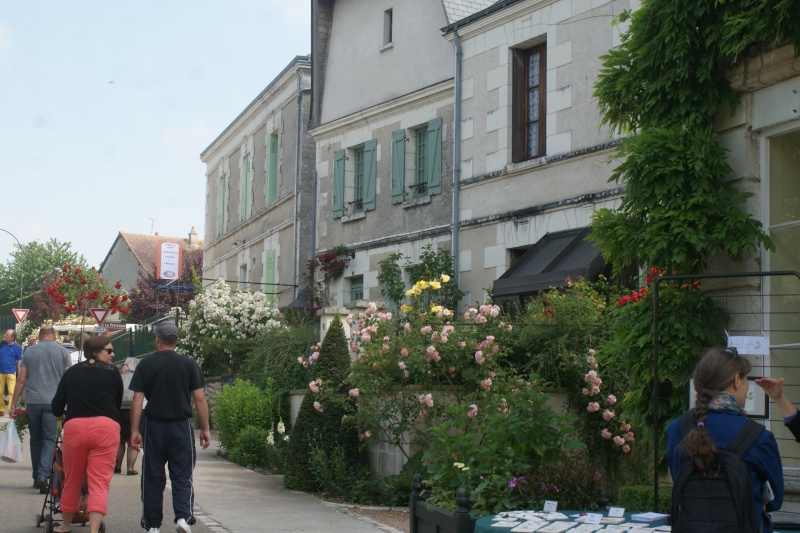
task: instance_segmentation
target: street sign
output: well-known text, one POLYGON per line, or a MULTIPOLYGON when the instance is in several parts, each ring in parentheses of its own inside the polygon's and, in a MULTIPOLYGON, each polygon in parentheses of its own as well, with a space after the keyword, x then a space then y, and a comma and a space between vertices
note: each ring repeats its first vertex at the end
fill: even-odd
POLYGON ((20 323, 24 322, 29 312, 29 309, 12 309, 12 311, 18 322, 19 323, 20 323))
POLYGON ((102 308, 90 308, 89 310, 92 315, 95 319, 98 325, 102 325, 109 312, 108 309, 102 308))
POLYGON ((93 330, 94 330, 95 333, 104 333, 106 332, 106 328, 102 326, 94 326, 93 330))

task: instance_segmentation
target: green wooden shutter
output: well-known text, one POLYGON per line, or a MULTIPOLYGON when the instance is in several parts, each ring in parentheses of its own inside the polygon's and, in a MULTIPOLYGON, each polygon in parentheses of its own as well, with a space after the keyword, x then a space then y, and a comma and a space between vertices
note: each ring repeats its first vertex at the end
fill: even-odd
POLYGON ((264 251, 262 256, 263 258, 263 279, 264 287, 263 291, 265 294, 274 295, 277 291, 275 285, 275 251, 271 249, 264 251))
POLYGON ((370 210, 374 210, 376 206, 377 165, 377 140, 373 139, 366 142, 364 146, 364 211, 370 210))
POLYGON ((278 134, 271 134, 269 141, 269 160, 268 175, 267 196, 266 200, 268 205, 274 203, 277 197, 277 171, 278 141, 278 134))
POLYGON ((426 151, 425 170, 428 187, 428 195, 439 194, 442 192, 442 118, 439 117, 428 122, 426 145, 426 151))
POLYGON ((218 198, 217 213, 217 235, 219 236, 223 234, 223 214, 224 204, 223 181, 224 177, 221 176, 218 181, 218 187, 217 194, 218 198))
POLYGON ((244 190, 243 217, 245 221, 251 217, 252 204, 252 188, 253 184, 252 179, 252 158, 250 153, 247 153, 244 158, 244 190))
POLYGON ((391 176, 392 200, 393 204, 401 203, 404 199, 405 177, 405 130, 397 130, 392 133, 392 172, 391 176))
POLYGON ((333 218, 341 218, 344 213, 344 190, 345 150, 341 149, 334 152, 334 165, 333 188, 333 218))

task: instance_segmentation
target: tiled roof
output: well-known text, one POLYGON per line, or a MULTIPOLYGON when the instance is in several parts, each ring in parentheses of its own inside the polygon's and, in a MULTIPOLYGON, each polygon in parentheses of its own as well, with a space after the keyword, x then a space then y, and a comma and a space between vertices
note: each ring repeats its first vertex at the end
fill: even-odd
POLYGON ((159 245, 163 243, 176 243, 180 244, 183 250, 202 248, 203 242, 199 241, 190 246, 188 238, 163 236, 159 235, 149 235, 120 232, 120 236, 124 239, 139 262, 145 272, 149 272, 152 267, 156 264, 159 245))
POLYGON ((498 0, 442 0, 447 14, 449 24, 459 21, 496 3, 498 0))

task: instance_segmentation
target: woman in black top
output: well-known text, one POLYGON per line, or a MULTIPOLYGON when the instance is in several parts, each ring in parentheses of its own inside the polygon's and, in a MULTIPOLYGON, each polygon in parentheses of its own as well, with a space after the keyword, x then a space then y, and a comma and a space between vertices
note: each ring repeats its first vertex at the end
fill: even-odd
POLYGON ((120 437, 120 408, 123 392, 122 379, 118 370, 113 364, 113 347, 105 337, 90 337, 83 345, 86 360, 70 367, 63 375, 51 405, 55 416, 67 415, 62 432, 62 446, 65 480, 60 505, 64 521, 53 531, 61 533, 70 531, 73 515, 79 511, 81 490, 83 484, 88 484, 87 510, 89 514, 90 533, 98 533, 107 510, 108 495, 120 437))

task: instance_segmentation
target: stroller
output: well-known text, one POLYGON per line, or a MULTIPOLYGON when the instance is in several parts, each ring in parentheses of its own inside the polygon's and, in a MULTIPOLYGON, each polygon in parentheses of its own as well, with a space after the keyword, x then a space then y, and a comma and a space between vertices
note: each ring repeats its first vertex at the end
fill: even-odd
MULTIPOLYGON (((61 495, 64 484, 64 478, 63 459, 61 447, 62 441, 62 434, 59 428, 55 445, 53 463, 48 481, 48 487, 42 509, 41 513, 36 515, 35 520, 35 526, 39 527, 44 523, 46 533, 53 533, 55 526, 60 523, 55 520, 54 515, 61 514, 60 503, 61 495)), ((89 519, 87 512, 81 512, 73 514, 72 525, 80 524, 84 526, 88 523, 89 519)), ((101 523, 100 529, 100 533, 105 533, 105 523, 101 523)), ((86 484, 82 491, 83 496, 88 493, 86 484)))

